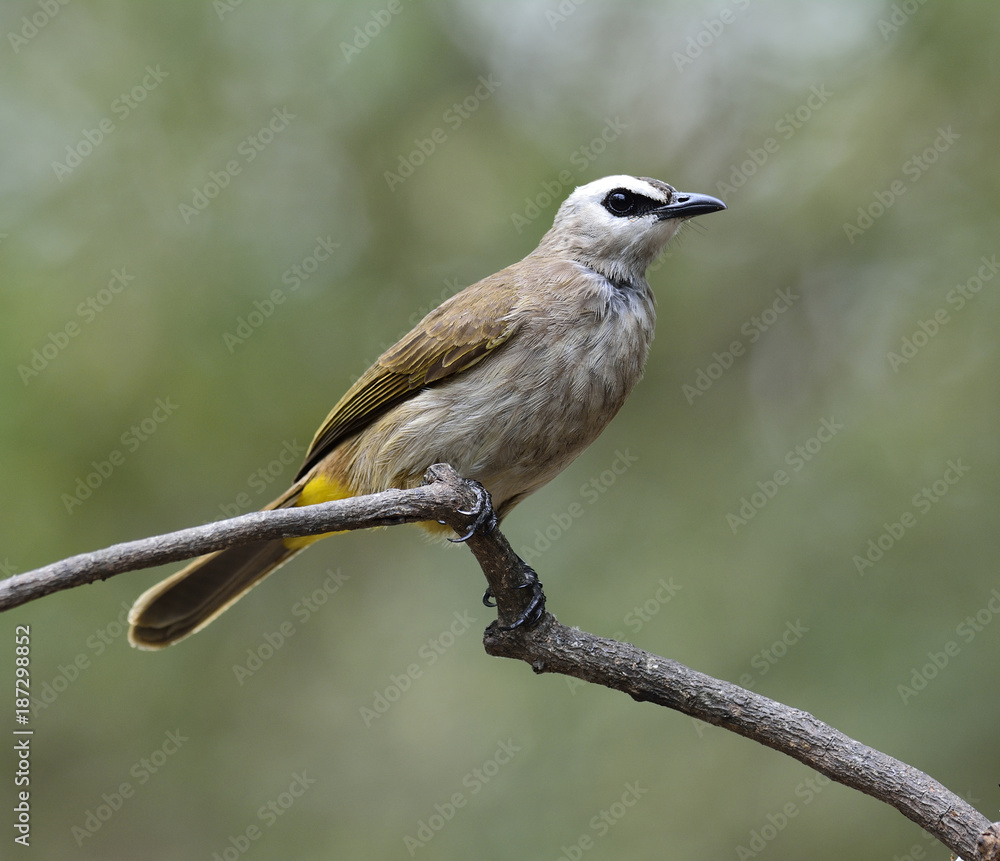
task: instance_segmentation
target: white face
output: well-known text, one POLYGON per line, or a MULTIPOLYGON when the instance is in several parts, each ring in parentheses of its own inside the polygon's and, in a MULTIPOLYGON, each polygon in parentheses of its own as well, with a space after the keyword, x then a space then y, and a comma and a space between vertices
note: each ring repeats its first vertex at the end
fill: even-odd
POLYGON ((552 227, 564 249, 581 262, 604 274, 612 274, 617 278, 641 278, 648 266, 687 218, 725 208, 722 202, 704 195, 682 193, 662 181, 625 175, 617 175, 600 179, 575 189, 559 209, 552 227))

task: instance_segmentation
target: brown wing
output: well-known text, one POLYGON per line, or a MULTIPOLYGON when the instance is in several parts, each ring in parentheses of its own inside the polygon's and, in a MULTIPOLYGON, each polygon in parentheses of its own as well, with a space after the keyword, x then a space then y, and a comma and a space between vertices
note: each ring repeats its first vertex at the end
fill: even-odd
POLYGON ((513 335, 518 327, 514 314, 517 289, 501 272, 455 295, 425 317, 415 328, 381 356, 347 392, 333 409, 315 435, 297 479, 304 475, 347 437, 359 431, 397 404, 424 388, 468 369, 484 359, 513 335))

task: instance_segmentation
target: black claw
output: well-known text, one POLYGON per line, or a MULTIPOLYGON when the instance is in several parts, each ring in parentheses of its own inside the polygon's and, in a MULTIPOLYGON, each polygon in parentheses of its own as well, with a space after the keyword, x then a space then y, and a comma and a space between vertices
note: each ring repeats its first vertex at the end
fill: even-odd
POLYGON ((487 587, 483 595, 482 600, 483 605, 489 608, 495 608, 497 605, 495 601, 493 601, 493 595, 490 587, 487 587))
POLYGON ((473 525, 466 534, 460 536, 456 538, 452 538, 446 539, 452 543, 464 543, 470 539, 474 535, 476 531, 475 525, 473 525))
POLYGON ((499 626, 501 630, 510 631, 527 624, 531 626, 540 620, 545 611, 545 598, 541 583, 533 569, 525 565, 526 582, 516 588, 531 588, 533 593, 530 602, 514 622, 508 626, 499 626))
POLYGON ((456 538, 447 539, 452 543, 463 543, 467 541, 476 533, 491 533, 498 523, 498 518, 493 508, 489 493, 479 482, 469 481, 477 495, 476 503, 472 511, 458 510, 460 514, 475 517, 467 533, 456 538))

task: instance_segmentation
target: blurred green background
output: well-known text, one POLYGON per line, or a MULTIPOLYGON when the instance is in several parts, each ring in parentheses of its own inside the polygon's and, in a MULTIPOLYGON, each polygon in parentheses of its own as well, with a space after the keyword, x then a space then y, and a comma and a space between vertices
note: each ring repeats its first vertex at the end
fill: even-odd
MULTIPOLYGON (((602 4, 142 2, 5 2, 0 13, 0 465, 8 495, 0 528, 0 562, 8 575, 79 552, 256 509, 284 489, 324 414, 371 361, 441 299, 529 252, 572 187, 614 172, 647 175, 724 198, 730 211, 690 223, 649 277, 659 301, 658 332, 644 380, 604 436, 561 477, 521 505, 504 525, 512 544, 534 562, 559 620, 633 643, 798 707, 934 776, 995 820, 1000 803, 996 679, 1000 661, 998 383, 1000 9, 990 2, 602 4)), ((410 527, 330 539, 301 556, 196 637, 157 655, 129 649, 121 623, 126 607, 166 570, 143 571, 47 598, 3 617, 6 722, 12 726, 13 629, 31 624, 33 692, 32 855, 41 858, 541 858, 875 858, 948 856, 898 813, 751 742, 610 692, 485 656, 479 639, 493 615, 478 603, 484 581, 467 550, 430 544, 410 527)))

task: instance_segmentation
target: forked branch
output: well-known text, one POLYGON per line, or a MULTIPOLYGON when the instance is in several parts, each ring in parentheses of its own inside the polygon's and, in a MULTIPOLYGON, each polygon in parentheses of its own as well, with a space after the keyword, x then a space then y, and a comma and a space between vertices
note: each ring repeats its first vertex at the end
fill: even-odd
MULTIPOLYGON (((506 629, 521 617, 531 597, 529 568, 514 552, 500 530, 473 533, 466 543, 481 566, 498 606, 498 619, 485 631, 484 642, 488 654, 524 660, 537 672, 560 673, 626 693, 637 701, 656 703, 741 735, 794 758, 830 778, 891 805, 965 860, 1000 861, 1000 824, 990 822, 965 801, 917 769, 858 742, 808 714, 622 642, 607 639, 565 626, 546 612, 536 625, 506 629)), ((427 484, 411 490, 398 490, 306 507, 260 512, 79 555, 0 581, 0 610, 13 608, 49 594, 133 570, 152 567, 252 541, 432 520, 444 522, 463 535, 474 520, 479 497, 474 488, 447 465, 437 464, 427 471, 427 484)))

